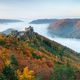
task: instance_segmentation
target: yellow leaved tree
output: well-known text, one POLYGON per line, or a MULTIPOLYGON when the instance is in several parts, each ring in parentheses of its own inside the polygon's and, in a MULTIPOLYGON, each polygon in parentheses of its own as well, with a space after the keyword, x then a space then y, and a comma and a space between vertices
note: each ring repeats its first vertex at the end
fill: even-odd
POLYGON ((22 70, 24 71, 22 73, 18 68, 17 73, 19 80, 34 80, 33 71, 28 69, 28 67, 26 67, 22 70))

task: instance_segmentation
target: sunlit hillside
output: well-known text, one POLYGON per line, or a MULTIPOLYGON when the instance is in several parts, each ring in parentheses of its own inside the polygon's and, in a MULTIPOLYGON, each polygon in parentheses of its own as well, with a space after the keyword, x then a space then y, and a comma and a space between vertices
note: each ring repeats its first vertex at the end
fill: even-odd
POLYGON ((16 31, 12 31, 9 35, 1 34, 0 35, 0 80, 79 80, 80 78, 80 55, 76 52, 66 47, 59 44, 54 41, 52 41, 42 36, 37 33, 35 33, 32 27, 28 27, 30 28, 25 28, 25 31, 19 31, 21 32, 16 31))

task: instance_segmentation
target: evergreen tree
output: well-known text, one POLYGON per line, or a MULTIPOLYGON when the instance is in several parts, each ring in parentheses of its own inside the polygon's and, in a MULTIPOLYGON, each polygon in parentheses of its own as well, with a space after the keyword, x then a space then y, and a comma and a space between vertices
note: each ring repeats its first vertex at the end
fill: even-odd
POLYGON ((10 57, 11 64, 18 66, 18 62, 15 56, 12 54, 10 57))

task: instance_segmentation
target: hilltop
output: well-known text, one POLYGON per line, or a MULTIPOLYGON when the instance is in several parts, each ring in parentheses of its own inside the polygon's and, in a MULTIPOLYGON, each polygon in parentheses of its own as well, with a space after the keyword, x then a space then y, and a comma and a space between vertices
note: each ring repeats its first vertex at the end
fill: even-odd
POLYGON ((80 39, 80 19, 57 19, 54 23, 54 21, 49 25, 48 30, 49 36, 50 34, 53 38, 54 36, 53 35, 66 38, 75 38, 80 39))
POLYGON ((37 33, 35 33, 33 28, 30 26, 29 28, 25 28, 25 31, 16 31, 18 30, 13 31, 9 34, 8 35, 4 34, 0 34, 0 79, 3 80, 59 80, 79 80, 80 78, 80 54, 66 47, 61 45, 54 41, 52 41, 48 39, 47 38, 42 36, 37 33))

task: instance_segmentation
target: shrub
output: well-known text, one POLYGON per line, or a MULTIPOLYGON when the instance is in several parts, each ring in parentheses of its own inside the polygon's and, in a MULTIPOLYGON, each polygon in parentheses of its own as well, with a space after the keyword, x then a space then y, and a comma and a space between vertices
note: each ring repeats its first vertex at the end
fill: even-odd
POLYGON ((7 67, 6 65, 3 69, 3 73, 5 77, 6 76, 7 79, 10 80, 18 80, 17 75, 16 77, 15 71, 9 64, 7 67))
POLYGON ((18 62, 15 56, 13 55, 11 55, 10 58, 11 64, 13 64, 17 66, 18 66, 18 62))
POLYGON ((8 80, 6 78, 2 73, 0 76, 0 80, 8 80))
POLYGON ((32 53, 33 58, 40 59, 43 57, 36 55, 38 54, 32 53))
POLYGON ((6 42, 2 40, 0 40, 0 45, 3 46, 7 43, 6 42))
POLYGON ((75 70, 69 65, 57 65, 54 67, 54 71, 52 75, 51 76, 50 80, 75 80, 75 70))

